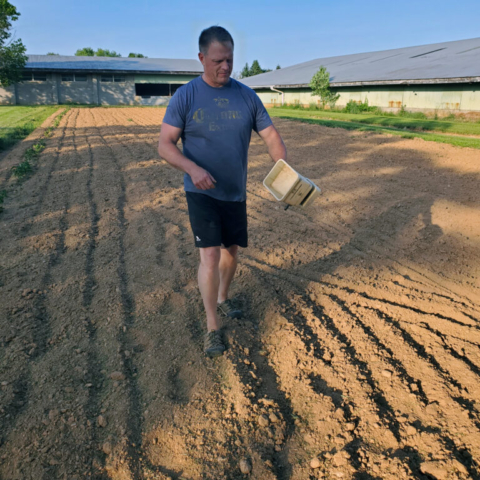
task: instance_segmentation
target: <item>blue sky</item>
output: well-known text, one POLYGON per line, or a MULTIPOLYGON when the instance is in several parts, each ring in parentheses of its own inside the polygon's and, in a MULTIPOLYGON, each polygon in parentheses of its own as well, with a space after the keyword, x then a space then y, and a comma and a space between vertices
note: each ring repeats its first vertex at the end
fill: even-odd
POLYGON ((16 36, 22 39, 29 54, 44 54, 50 51, 66 55, 73 55, 77 48, 89 46, 95 49, 99 47, 114 50, 125 56, 130 52, 139 52, 153 58, 196 58, 198 36, 202 29, 212 25, 222 25, 232 33, 235 41, 235 60, 234 71, 239 71, 245 63, 258 59, 262 67, 287 66, 316 58, 471 38, 480 37, 480 0, 459 0, 455 2, 443 0, 406 0, 402 2, 338 0, 334 1, 307 0, 295 2, 280 0, 225 0, 181 1, 141 0, 132 1, 120 0, 10 0, 22 15, 14 25, 16 36))

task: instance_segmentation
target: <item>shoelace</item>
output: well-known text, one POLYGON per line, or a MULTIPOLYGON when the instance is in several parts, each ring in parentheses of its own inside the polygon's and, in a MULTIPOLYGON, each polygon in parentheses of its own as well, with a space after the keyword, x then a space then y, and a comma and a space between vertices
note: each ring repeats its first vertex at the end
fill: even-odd
POLYGON ((208 333, 207 342, 208 346, 211 347, 223 346, 223 344, 219 331, 212 331, 208 333))
POLYGON ((236 305, 235 302, 230 299, 226 299, 221 305, 228 310, 231 310, 236 309, 236 305))

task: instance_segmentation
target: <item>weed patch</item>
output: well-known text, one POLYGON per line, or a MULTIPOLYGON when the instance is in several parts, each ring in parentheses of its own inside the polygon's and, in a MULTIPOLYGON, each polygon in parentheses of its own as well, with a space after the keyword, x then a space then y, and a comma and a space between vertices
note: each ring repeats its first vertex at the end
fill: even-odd
POLYGON ((12 175, 20 179, 32 172, 32 166, 28 159, 23 161, 23 162, 17 165, 12 167, 12 175))
POLYGON ((33 145, 24 151, 24 160, 19 164, 12 167, 12 175, 18 179, 22 179, 32 172, 34 164, 43 150, 46 148, 46 138, 50 137, 53 131, 59 124, 61 120, 68 110, 68 107, 56 117, 52 125, 46 129, 42 137, 33 145))

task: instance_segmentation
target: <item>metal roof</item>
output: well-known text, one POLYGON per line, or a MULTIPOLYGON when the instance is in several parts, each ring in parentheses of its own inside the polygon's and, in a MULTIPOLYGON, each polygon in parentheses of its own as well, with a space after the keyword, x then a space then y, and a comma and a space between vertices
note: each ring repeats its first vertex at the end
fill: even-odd
POLYGON ((480 82, 480 38, 448 42, 373 52, 331 57, 317 59, 240 80, 245 84, 253 88, 277 87, 292 88, 308 87, 311 78, 318 70, 321 65, 325 66, 330 74, 331 85, 335 87, 362 85, 448 83, 480 82))
POLYGON ((196 74, 203 73, 203 68, 201 64, 198 60, 188 59, 169 59, 147 58, 107 57, 70 56, 50 55, 29 55, 25 68, 31 70, 54 71, 84 71, 95 72, 104 71, 132 73, 136 72, 141 73, 189 73, 196 74))

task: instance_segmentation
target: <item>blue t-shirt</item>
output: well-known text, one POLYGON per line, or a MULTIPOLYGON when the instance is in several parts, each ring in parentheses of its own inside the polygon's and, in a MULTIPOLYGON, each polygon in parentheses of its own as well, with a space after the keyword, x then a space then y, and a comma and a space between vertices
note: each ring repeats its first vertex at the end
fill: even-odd
POLYGON ((229 201, 244 201, 246 197, 247 167, 247 158, 252 129, 258 132, 270 126, 272 122, 260 99, 254 91, 236 80, 232 79, 225 86, 216 88, 209 85, 200 76, 178 89, 170 101, 163 122, 182 129, 183 154, 210 173, 216 181, 214 189, 202 190, 195 188, 188 173, 184 177, 184 186, 186 191, 205 194, 220 200, 229 201))

